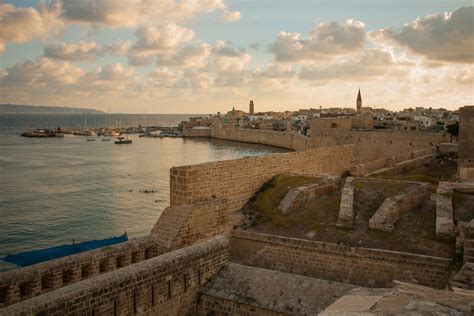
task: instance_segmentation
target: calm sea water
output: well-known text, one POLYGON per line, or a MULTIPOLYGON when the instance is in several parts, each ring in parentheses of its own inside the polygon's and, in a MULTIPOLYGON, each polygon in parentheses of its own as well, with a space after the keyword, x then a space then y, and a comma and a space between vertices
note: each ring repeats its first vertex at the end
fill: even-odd
MULTIPOLYGON (((53 127, 60 124, 64 127, 78 127, 83 121, 83 115, 2 115, 0 122, 0 257, 6 254, 42 248, 65 243, 104 238, 119 235, 126 231, 130 237, 142 236, 149 232, 164 208, 169 205, 169 169, 173 166, 232 159, 248 156, 258 156, 284 151, 273 147, 217 140, 199 139, 165 138, 160 139, 131 137, 134 142, 130 145, 119 145, 102 141, 88 142, 85 137, 73 136, 40 139, 19 137, 20 133, 30 125, 37 127, 53 127), (157 193, 143 193, 142 190, 155 190, 157 193)), ((147 115, 147 121, 157 125, 173 126, 190 116, 184 115, 147 115)), ((122 121, 132 121, 134 116, 121 115, 122 121)), ((108 121, 107 116, 102 116, 104 123, 108 121)))

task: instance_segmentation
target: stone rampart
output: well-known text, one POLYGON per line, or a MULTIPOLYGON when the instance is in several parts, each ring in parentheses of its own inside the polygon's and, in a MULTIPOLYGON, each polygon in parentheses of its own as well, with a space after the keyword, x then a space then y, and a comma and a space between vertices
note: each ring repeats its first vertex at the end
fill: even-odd
POLYGON ((365 163, 389 157, 400 156, 401 153, 410 153, 422 149, 431 148, 436 149, 436 145, 442 142, 449 141, 448 136, 439 133, 417 132, 383 131, 333 130, 324 130, 317 134, 311 133, 311 147, 313 148, 349 144, 355 144, 355 155, 357 163, 365 163))
POLYGON ((342 190, 340 206, 337 223, 336 224, 337 227, 352 228, 354 219, 354 211, 353 207, 354 203, 354 177, 347 177, 345 180, 344 186, 342 190))
POLYGON ((204 201, 198 202, 194 204, 187 204, 166 208, 162 213, 152 230, 151 234, 155 239, 157 244, 166 249, 171 250, 178 249, 217 235, 224 234, 229 234, 232 227, 232 220, 226 208, 227 204, 227 200, 222 198, 211 198, 204 201))
POLYGON ((274 131, 255 129, 249 129, 229 127, 218 125, 211 127, 210 136, 213 138, 229 140, 250 143, 261 144, 295 150, 302 150, 309 149, 311 144, 310 138, 303 135, 290 132, 274 131))
POLYGON ((436 158, 435 147, 430 147, 428 148, 422 149, 389 157, 382 158, 356 165, 356 174, 362 176, 368 176, 382 172, 392 172, 396 173, 419 167, 431 161, 436 158))
POLYGON ((184 248, 111 272, 38 296, 0 310, 0 315, 152 315, 175 315, 194 314, 197 308, 198 290, 228 262, 229 256, 229 244, 227 239, 221 235, 207 241, 184 248))
POLYGON ((187 128, 183 129, 183 136, 186 137, 192 137, 209 138, 210 136, 210 128, 200 127, 198 128, 187 128))
POLYGON ((353 169, 353 154, 354 148, 351 144, 347 146, 336 146, 329 148, 322 148, 258 157, 252 157, 234 160, 206 163, 172 168, 170 172, 170 194, 171 206, 194 203, 211 197, 218 198, 223 198, 227 200, 227 211, 231 213, 241 209, 247 202, 260 188, 263 184, 277 174, 286 173, 295 173, 309 176, 326 175, 340 175, 343 171, 353 169))
POLYGON ((325 195, 335 192, 339 189, 339 177, 328 177, 323 181, 305 186, 295 188, 291 188, 286 195, 279 204, 278 208, 281 212, 284 215, 288 214, 292 208, 297 208, 307 201, 325 195))
POLYGON ((419 183, 419 185, 408 192, 398 194, 394 196, 387 198, 377 210, 373 216, 369 219, 369 228, 378 230, 392 232, 395 228, 395 224, 402 215, 420 205, 430 198, 430 183, 419 183))
POLYGON ((89 278, 101 274, 119 269, 130 265, 159 255, 167 251, 155 242, 154 238, 148 237, 133 239, 127 242, 115 245, 57 259, 23 268, 20 268, 5 272, 0 273, 0 308, 25 300, 30 298, 89 278))
POLYGON ((458 171, 459 181, 465 181, 474 182, 474 106, 465 106, 460 108, 459 112, 460 116, 459 123, 459 150, 458 171))
POLYGON ((231 257, 233 262, 269 269, 292 273, 329 280, 371 287, 390 287, 394 285, 394 279, 438 288, 443 288, 447 282, 451 269, 451 259, 368 248, 357 248, 341 245, 258 233, 240 230, 232 231, 230 245, 231 257))

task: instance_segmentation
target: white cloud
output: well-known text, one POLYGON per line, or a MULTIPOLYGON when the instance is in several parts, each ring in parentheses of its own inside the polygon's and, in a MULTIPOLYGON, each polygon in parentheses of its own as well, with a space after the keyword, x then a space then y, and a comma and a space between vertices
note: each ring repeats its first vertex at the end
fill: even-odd
POLYGON ((222 21, 227 23, 231 23, 240 21, 241 17, 241 15, 239 11, 232 11, 224 10, 221 17, 222 21))
POLYGON ((211 53, 211 47, 209 44, 201 42, 201 43, 195 45, 185 46, 170 54, 164 54, 158 55, 156 60, 157 64, 167 66, 189 67, 200 68, 205 66, 211 53))
POLYGON ((93 61, 97 56, 100 52, 100 50, 95 42, 91 41, 80 41, 73 43, 57 43, 46 45, 44 48, 44 56, 50 58, 72 61, 93 61))
POLYGON ((222 0, 183 0, 179 1, 171 0, 119 0, 51 0, 47 3, 50 10, 56 10, 64 20, 73 23, 84 23, 111 26, 112 27, 131 27, 150 24, 160 20, 160 23, 182 21, 189 19, 202 12, 211 12, 217 10, 222 10, 226 7, 222 0))
POLYGON ((283 62, 298 62, 308 60, 316 61, 325 58, 352 53, 363 48, 366 35, 363 22, 352 20, 347 20, 342 26, 336 22, 321 23, 316 26, 305 39, 300 33, 295 33, 281 32, 277 35, 277 39, 270 45, 269 49, 275 56, 276 61, 283 62))
POLYGON ((370 80, 379 77, 390 77, 395 78, 407 76, 408 72, 406 68, 410 63, 402 61, 397 61, 391 52, 384 51, 376 49, 371 49, 363 52, 355 57, 324 65, 312 63, 304 64, 300 71, 299 78, 303 80, 314 81, 344 80, 348 81, 361 80, 370 80))
POLYGON ((139 28, 136 33, 138 40, 132 48, 136 50, 149 51, 161 51, 174 49, 180 44, 192 40, 194 36, 194 32, 186 27, 182 27, 173 23, 168 23, 155 26, 148 26, 139 28))
POLYGON ((33 8, 19 8, 9 4, 0 4, 0 54, 5 48, 6 42, 23 43, 30 41, 32 38, 45 35, 51 28, 57 26, 56 22, 52 21, 53 17, 45 10, 41 12, 33 8))
POLYGON ((393 42, 407 48, 413 52, 422 55, 431 60, 462 63, 474 63, 474 7, 463 7, 450 14, 432 14, 408 23, 400 29, 387 28, 371 33, 371 37, 376 41, 382 41, 393 42))
POLYGON ((31 60, 26 60, 17 63, 6 69, 6 75, 2 78, 2 82, 1 86, 9 87, 22 86, 38 87, 43 87, 51 85, 69 85, 77 82, 81 76, 85 73, 81 68, 75 66, 68 62, 60 62, 45 58, 39 58, 33 61, 31 60))

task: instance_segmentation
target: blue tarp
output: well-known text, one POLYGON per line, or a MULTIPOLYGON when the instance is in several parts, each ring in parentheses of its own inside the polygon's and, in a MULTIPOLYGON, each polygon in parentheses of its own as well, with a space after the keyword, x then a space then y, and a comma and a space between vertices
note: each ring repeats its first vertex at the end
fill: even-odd
POLYGON ((103 247, 109 246, 128 241, 128 236, 125 234, 121 236, 102 240, 95 240, 74 244, 69 244, 43 249, 19 253, 5 256, 2 260, 23 267, 47 261, 95 249, 103 247))

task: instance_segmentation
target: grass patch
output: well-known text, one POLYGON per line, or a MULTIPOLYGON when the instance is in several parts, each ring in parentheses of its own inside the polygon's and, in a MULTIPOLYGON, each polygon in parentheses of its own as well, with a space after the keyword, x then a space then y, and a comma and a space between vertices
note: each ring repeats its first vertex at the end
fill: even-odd
POLYGON ((300 176, 294 176, 281 174, 275 176, 271 179, 262 185, 261 189, 252 197, 244 209, 244 214, 247 215, 249 224, 251 227, 268 222, 277 227, 282 227, 295 224, 295 219, 290 216, 283 216, 278 208, 278 206, 291 188, 307 185, 315 182, 315 178, 300 176))

